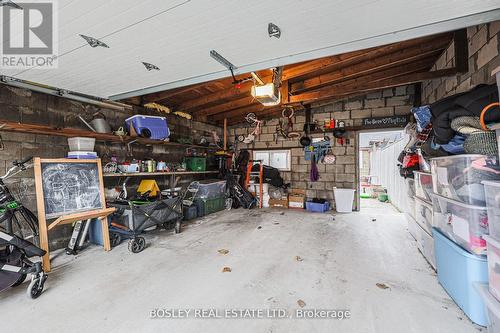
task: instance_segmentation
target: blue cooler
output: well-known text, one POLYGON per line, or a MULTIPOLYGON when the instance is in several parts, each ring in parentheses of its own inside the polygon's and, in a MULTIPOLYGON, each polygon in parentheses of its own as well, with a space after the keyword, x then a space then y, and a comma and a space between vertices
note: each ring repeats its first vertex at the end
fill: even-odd
POLYGON ((168 138, 170 134, 166 117, 155 116, 139 115, 135 115, 125 120, 126 126, 129 133, 131 132, 131 128, 132 126, 137 135, 154 140, 164 140, 168 138))
POLYGON ((487 315, 482 298, 473 285, 479 283, 488 283, 488 266, 486 257, 471 254, 449 239, 433 227, 433 233, 435 248, 436 263, 439 282, 445 290, 456 303, 473 322, 482 326, 487 326, 488 322, 487 315))

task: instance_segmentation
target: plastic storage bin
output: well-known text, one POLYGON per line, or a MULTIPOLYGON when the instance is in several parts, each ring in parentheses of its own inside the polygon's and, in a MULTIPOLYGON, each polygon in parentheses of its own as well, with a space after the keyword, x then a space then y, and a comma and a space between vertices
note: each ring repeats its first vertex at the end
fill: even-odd
POLYGON ((194 204, 197 208, 197 213, 198 217, 202 217, 222 210, 225 209, 225 203, 226 199, 225 196, 209 199, 202 199, 198 198, 194 200, 194 204))
POLYGON ((439 282, 450 296, 472 321, 479 325, 486 326, 488 322, 486 313, 483 302, 481 297, 474 287, 474 282, 487 283, 488 279, 488 272, 487 261, 485 257, 477 256, 469 253, 449 239, 435 228, 433 228, 433 233, 437 273, 439 282))
POLYGON ((408 178, 406 178, 406 188, 408 197, 414 198, 412 197, 414 197, 416 193, 415 192, 415 183, 414 179, 408 178))
POLYGON ((476 290, 482 298, 487 315, 488 319, 487 332, 490 333, 500 333, 500 303, 492 296, 488 290, 488 284, 475 283, 474 286, 476 290))
POLYGON ((329 202, 327 201, 323 203, 317 203, 310 201, 306 201, 306 210, 310 212, 318 212, 322 213, 328 211, 330 207, 329 202))
POLYGON ((434 245, 434 241, 432 235, 428 233, 425 229, 421 228, 421 226, 417 224, 416 228, 418 229, 416 233, 417 237, 416 242, 417 240, 417 246, 420 251, 424 257, 434 270, 436 270, 435 250, 434 245))
POLYGON ((415 220, 427 233, 432 234, 432 227, 434 226, 433 221, 433 205, 421 199, 416 197, 415 200, 415 220))
POLYGON ((207 199, 219 197, 225 195, 226 191, 226 180, 220 180, 214 179, 216 180, 202 180, 197 182, 197 186, 198 191, 195 195, 200 198, 207 199))
POLYGON ((192 171, 205 171, 206 169, 206 158, 204 157, 186 157, 185 160, 187 170, 192 171))
POLYGON ((496 157, 487 157, 483 155, 457 155, 431 159, 431 167, 434 193, 441 195, 445 197, 465 203, 474 205, 485 206, 485 197, 483 185, 481 183, 482 180, 500 180, 500 173, 495 172, 491 167, 496 165, 496 157))
POLYGON ((431 201, 431 194, 433 193, 432 174, 418 171, 414 171, 415 196, 421 199, 425 200, 429 202, 431 201))
POLYGON ((488 214, 489 230, 489 234, 495 238, 500 240, 500 182, 487 181, 483 181, 482 184, 484 185, 486 200, 487 210, 488 214))
POLYGON ((67 157, 70 159, 97 159, 97 154, 96 152, 76 151, 69 151, 67 157))
POLYGON ((95 138, 78 137, 74 137, 72 138, 68 138, 69 151, 76 152, 74 151, 87 152, 93 152, 94 150, 95 142, 95 138))
POLYGON ((482 255, 486 255, 486 242, 483 238, 484 235, 488 235, 488 219, 487 212, 485 207, 475 206, 456 201, 434 194, 433 207, 434 213, 434 226, 437 228, 449 238, 473 254, 482 255))
POLYGON ((136 115, 125 120, 127 129, 131 134, 132 128, 137 135, 154 140, 163 140, 167 139, 170 135, 170 131, 168 127, 167 118, 158 116, 136 115))
POLYGON ((500 301, 500 241, 490 236, 485 236, 487 243, 487 254, 488 264, 489 284, 489 288, 491 293, 496 299, 500 301))
POLYGON ((405 213, 405 218, 406 216, 408 230, 411 236, 416 240, 417 240, 417 231, 418 225, 414 218, 409 214, 407 213, 405 213))
POLYGON ((415 198, 413 197, 408 197, 407 200, 407 206, 405 210, 406 213, 411 214, 409 215, 415 219, 416 215, 416 209, 415 198))
POLYGON ((184 206, 183 209, 183 220, 188 221, 196 218, 197 216, 197 207, 194 205, 190 206, 184 206))

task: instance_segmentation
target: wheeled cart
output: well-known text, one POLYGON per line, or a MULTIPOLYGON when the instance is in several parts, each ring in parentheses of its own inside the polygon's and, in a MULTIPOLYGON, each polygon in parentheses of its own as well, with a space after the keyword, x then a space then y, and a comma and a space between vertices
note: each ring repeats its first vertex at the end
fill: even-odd
POLYGON ((109 206, 114 207, 118 210, 108 219, 109 223, 109 230, 111 245, 113 247, 121 243, 123 238, 129 239, 128 248, 130 252, 138 253, 145 249, 146 243, 145 238, 139 235, 148 229, 157 226, 161 226, 168 230, 173 229, 175 233, 181 232, 182 214, 182 198, 177 197, 175 198, 170 198, 152 202, 127 201, 110 203, 109 206))

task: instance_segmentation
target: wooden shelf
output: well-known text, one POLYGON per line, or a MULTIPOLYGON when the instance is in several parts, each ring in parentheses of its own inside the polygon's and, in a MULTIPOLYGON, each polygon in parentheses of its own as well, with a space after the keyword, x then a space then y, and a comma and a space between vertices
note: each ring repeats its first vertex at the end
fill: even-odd
POLYGON ((189 175, 200 175, 213 174, 217 174, 220 172, 218 171, 176 171, 174 172, 146 172, 124 173, 112 173, 104 174, 103 177, 136 177, 157 176, 166 176, 189 175))
POLYGON ((86 130, 67 128, 60 128, 44 125, 30 124, 26 124, 10 121, 0 119, 0 131, 17 132, 55 136, 72 137, 85 137, 94 138, 98 141, 120 143, 127 144, 132 142, 147 145, 165 145, 189 148, 210 149, 219 149, 216 147, 205 146, 193 144, 185 144, 181 143, 160 141, 137 137, 125 136, 119 136, 112 134, 102 133, 98 133, 86 130))

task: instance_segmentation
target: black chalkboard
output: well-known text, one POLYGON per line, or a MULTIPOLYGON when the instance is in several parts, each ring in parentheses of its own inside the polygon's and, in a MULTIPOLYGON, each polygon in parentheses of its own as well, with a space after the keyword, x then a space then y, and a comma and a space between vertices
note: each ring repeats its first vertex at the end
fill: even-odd
POLYGON ((42 162, 41 167, 42 185, 46 218, 52 218, 73 213, 106 208, 102 206, 100 194, 100 182, 98 164, 94 163, 62 162, 52 162, 48 163, 42 162))

